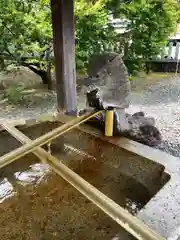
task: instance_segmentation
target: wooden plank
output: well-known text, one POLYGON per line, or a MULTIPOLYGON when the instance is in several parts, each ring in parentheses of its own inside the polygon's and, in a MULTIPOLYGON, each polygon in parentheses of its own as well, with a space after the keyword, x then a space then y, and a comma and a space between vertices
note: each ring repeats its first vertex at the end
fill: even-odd
MULTIPOLYGON (((0 168, 4 167, 5 166, 31 152, 38 146, 41 146, 51 141, 61 135, 71 130, 76 127, 80 124, 95 116, 101 112, 100 110, 99 112, 89 113, 91 114, 86 114, 83 116, 76 118, 61 126, 36 139, 31 143, 18 148, 11 152, 4 155, 5 156, 0 157, 0 168)), ((3 123, 2 126, 3 128, 3 123)))
POLYGON ((74 29, 74 25, 73 0, 51 0, 52 21, 53 35, 54 50, 55 62, 55 68, 57 88, 57 94, 58 112, 65 112, 70 115, 77 115, 76 90, 76 79, 75 56, 75 46, 74 29))
MULTIPOLYGON (((42 160, 50 165, 53 170, 74 187, 82 194, 91 201, 109 216, 135 237, 140 240, 144 239, 149 240, 166 240, 151 229, 138 219, 125 210, 93 186, 67 167, 59 160, 47 152, 43 149, 38 146, 35 150, 34 154, 42 160)), ((33 142, 29 138, 14 127, 7 124, 3 124, 4 128, 18 140, 22 143, 26 143, 29 144, 33 142)))

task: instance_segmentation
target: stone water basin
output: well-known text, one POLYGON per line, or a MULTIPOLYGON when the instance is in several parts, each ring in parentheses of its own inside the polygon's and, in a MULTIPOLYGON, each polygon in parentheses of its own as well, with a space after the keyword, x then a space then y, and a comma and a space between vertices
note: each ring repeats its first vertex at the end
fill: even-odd
MULTIPOLYGON (((87 240, 92 239, 111 239, 119 232, 123 232, 120 226, 72 187, 59 176, 52 171, 48 166, 41 164, 32 153, 16 161, 16 162, 0 170, 0 240, 21 239, 38 240, 59 239, 87 240)), ((82 131, 79 129, 75 129, 52 142, 51 147, 52 153, 78 174, 113 200, 132 214, 135 215, 143 208, 170 179, 170 175, 165 170, 163 165, 149 160, 129 152, 111 143, 102 140, 94 135, 87 133, 94 129, 84 126, 89 131, 82 131)), ((27 125, 19 129, 32 139, 34 139, 56 127, 61 123, 55 122, 47 122, 27 127, 27 125)), ((22 145, 6 132, 2 131, 0 137, 0 155, 2 155, 22 145)))

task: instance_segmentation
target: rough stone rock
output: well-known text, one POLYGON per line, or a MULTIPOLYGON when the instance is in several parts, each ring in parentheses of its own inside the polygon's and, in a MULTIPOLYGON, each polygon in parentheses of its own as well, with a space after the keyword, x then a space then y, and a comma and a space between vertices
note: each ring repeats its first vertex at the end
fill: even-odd
MULTIPOLYGON (((116 116, 117 112, 115 112, 114 115, 114 121, 113 136, 120 137, 126 137, 130 139, 152 147, 159 145, 161 143, 162 139, 161 133, 159 131, 155 126, 151 124, 151 122, 148 117, 144 116, 145 117, 141 116, 139 118, 139 123, 137 117, 133 117, 133 115, 131 115, 127 116, 127 120, 129 124, 129 118, 130 120, 129 129, 125 130, 122 131, 119 127, 119 123, 116 116)), ((87 124, 97 128, 103 132, 104 134, 105 128, 105 118, 104 113, 102 113, 97 116, 86 122, 87 124)), ((153 122, 154 124, 154 120, 153 118, 153 122)))
MULTIPOLYGON (((90 61, 88 71, 88 78, 84 82, 86 86, 89 86, 89 90, 86 95, 87 99, 87 106, 91 107, 97 110, 107 109, 109 107, 113 107, 117 110, 114 113, 114 123, 113 136, 123 136, 133 140, 144 144, 150 146, 156 146, 160 144, 162 139, 161 135, 159 131, 155 126, 155 122, 154 118, 146 117, 144 112, 137 112, 132 115, 128 114, 124 115, 123 121, 125 122, 124 127, 122 127, 122 120, 120 123, 120 119, 122 112, 118 115, 118 109, 124 109, 129 107, 130 83, 128 77, 127 70, 124 64, 120 55, 116 53, 106 53, 93 56, 90 61)), ((105 117, 104 113, 102 113, 88 121, 86 123, 99 129, 104 133, 105 127, 105 117)))
MULTIPOLYGON (((155 122, 154 118, 150 117, 146 117, 144 112, 137 112, 131 115, 130 114, 126 114, 127 126, 129 127, 125 130, 122 130, 120 127, 118 111, 114 111, 114 124, 113 135, 116 136, 126 137, 130 139, 141 143, 152 147, 155 146, 159 145, 161 143, 162 139, 161 133, 159 131, 155 126, 155 122)), ((94 108, 98 110, 102 110, 103 108, 102 100, 98 94, 98 89, 94 89, 94 90, 87 92, 87 101, 90 107, 94 108)), ((105 117, 104 113, 102 113, 97 116, 93 118, 86 122, 86 123, 99 129, 104 133, 105 127, 105 117)))
POLYGON ((154 118, 150 117, 145 117, 145 113, 143 112, 137 112, 132 115, 128 114, 127 113, 128 122, 131 126, 131 128, 134 128, 140 126, 138 125, 144 126, 148 125, 155 126, 155 122, 154 118))
POLYGON ((88 73, 88 78, 84 79, 84 85, 92 89, 98 89, 98 93, 101 99, 102 99, 103 107, 106 108, 108 107, 125 108, 129 107, 130 82, 128 77, 128 73, 125 65, 124 64, 120 54, 114 53, 103 53, 101 54, 97 54, 93 55, 89 62, 88 73))

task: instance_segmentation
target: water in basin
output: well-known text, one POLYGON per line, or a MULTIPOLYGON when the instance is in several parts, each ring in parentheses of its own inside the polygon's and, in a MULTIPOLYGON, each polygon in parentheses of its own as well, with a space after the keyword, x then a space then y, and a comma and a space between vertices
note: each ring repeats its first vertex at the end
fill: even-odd
MULTIPOLYGON (((121 230, 121 227, 61 178, 45 165, 42 165, 32 153, 4 168, 0 172, 0 240, 13 239, 46 240, 53 239, 64 240, 74 239, 72 240, 111 239, 121 230)), ((131 213, 135 215, 153 196, 169 180, 169 176, 163 172, 163 167, 140 157, 132 154, 112 145, 96 139, 85 134, 80 134, 75 130, 56 142, 56 146, 52 152, 55 155, 74 171, 124 208, 131 213), (62 147, 59 146, 63 139, 62 147), (82 146, 77 148, 75 144, 82 146)), ((1 139, 4 140, 4 146, 12 146, 16 141, 6 133, 1 139)), ((10 150, 3 151, 3 140, 0 149, 1 155, 10 150)), ((18 144, 16 143, 13 148, 16 148, 18 144)), ((45 126, 46 131, 50 130, 45 126)), ((34 126, 34 131, 37 132, 34 126)))

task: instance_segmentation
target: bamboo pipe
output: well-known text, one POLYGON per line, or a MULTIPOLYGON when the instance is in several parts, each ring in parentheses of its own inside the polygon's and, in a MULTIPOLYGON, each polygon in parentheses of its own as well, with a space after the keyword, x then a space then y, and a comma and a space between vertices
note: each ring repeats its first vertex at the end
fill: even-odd
POLYGON ((99 112, 89 113, 74 119, 63 125, 53 130, 34 140, 30 143, 18 148, 11 152, 6 154, 1 157, 0 158, 0 168, 1 168, 11 163, 29 153, 33 151, 37 146, 41 146, 47 143, 61 135, 71 130, 79 125, 84 122, 100 113, 102 111, 97 111, 99 112))
MULTIPOLYGON (((15 127, 10 124, 2 124, 2 127, 6 130, 15 138, 20 142, 23 144, 30 143, 33 141, 30 139, 24 134, 15 127)), ((48 157, 44 156, 43 151, 46 151, 43 148, 39 147, 37 147, 33 153, 45 164, 48 164, 47 159, 47 158, 48 157)))
MULTIPOLYGON (((74 187, 82 194, 96 205, 103 211, 120 225, 127 231, 135 237, 140 240, 144 239, 145 240, 166 240, 155 232, 142 222, 138 219, 130 214, 130 213, 126 211, 112 200, 82 178, 66 166, 59 160, 50 154, 40 147, 37 147, 34 152, 40 159, 45 158, 47 163, 49 163, 50 167, 58 174, 69 183, 74 187)), ((19 131, 19 130, 12 126, 8 126, 8 124, 4 124, 3 127, 11 134, 22 143, 28 143, 33 142, 28 137, 19 131)))
POLYGON ((114 109, 112 108, 108 108, 105 112, 105 136, 111 137, 112 135, 113 137, 113 131, 114 115, 114 109))

